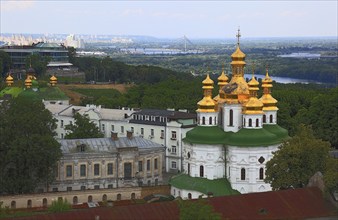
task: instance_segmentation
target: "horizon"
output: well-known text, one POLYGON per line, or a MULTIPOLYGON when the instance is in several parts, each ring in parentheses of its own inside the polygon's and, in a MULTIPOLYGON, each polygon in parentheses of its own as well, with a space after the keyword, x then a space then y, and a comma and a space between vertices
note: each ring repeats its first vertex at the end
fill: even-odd
POLYGON ((62 33, 80 35, 105 35, 128 36, 149 36, 161 39, 166 38, 173 39, 186 36, 192 39, 231 39, 235 37, 238 28, 240 27, 243 39, 254 38, 337 37, 337 13, 338 1, 237 1, 144 1, 7 1, 0 1, 1 18, 0 23, 0 33, 27 34, 39 33, 44 34, 62 33))

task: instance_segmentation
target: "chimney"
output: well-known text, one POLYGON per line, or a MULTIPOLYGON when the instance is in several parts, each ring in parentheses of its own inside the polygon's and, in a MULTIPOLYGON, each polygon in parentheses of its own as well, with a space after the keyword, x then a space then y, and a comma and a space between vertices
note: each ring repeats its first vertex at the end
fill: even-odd
POLYGON ((116 141, 117 139, 118 141, 118 133, 116 132, 111 132, 111 136, 112 140, 116 141))
POLYGON ((131 131, 127 131, 127 137, 128 139, 132 139, 133 137, 133 132, 131 131))

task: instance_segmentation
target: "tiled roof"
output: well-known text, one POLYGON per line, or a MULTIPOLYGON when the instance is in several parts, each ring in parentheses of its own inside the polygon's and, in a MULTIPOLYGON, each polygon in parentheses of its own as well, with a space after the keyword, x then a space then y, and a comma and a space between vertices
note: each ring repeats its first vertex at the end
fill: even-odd
MULTIPOLYGON (((315 187, 309 188, 295 189, 267 192, 228 196, 216 197, 205 199, 214 209, 214 211, 221 214, 222 219, 251 219, 255 220, 274 219, 310 219, 315 218, 322 219, 336 219, 338 213, 336 208, 329 202, 324 199, 321 191, 315 187)), ((99 216, 100 220, 115 219, 144 219, 148 220, 153 219, 163 219, 167 220, 174 219, 179 219, 179 210, 177 201, 165 202, 125 206, 121 206, 98 208, 94 208, 70 211, 62 213, 48 214, 39 214, 34 216, 20 217, 15 219, 36 220, 52 220, 56 219, 71 220, 79 219, 83 220, 90 219, 95 219, 95 216, 99 216)))

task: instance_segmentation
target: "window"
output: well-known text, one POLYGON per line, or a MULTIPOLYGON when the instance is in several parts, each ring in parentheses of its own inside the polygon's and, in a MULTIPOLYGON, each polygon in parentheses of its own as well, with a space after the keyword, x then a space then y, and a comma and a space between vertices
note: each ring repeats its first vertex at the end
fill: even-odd
POLYGON ((27 208, 32 208, 32 200, 28 200, 27 203, 27 208))
POLYGON ((124 133, 124 126, 121 126, 121 133, 124 133))
POLYGON ((270 115, 270 123, 273 123, 273 115, 270 115))
POLYGON ((131 127, 131 132, 135 133, 134 132, 134 127, 131 127))
POLYGON ((246 173, 245 168, 242 168, 241 171, 241 180, 245 180, 246 173))
POLYGON ((61 139, 65 138, 64 137, 64 134, 62 132, 61 134, 61 139))
POLYGON ((151 129, 151 136, 154 137, 154 129, 151 129))
POLYGON ((75 196, 73 198, 73 205, 76 205, 78 202, 78 198, 79 197, 75 196))
POLYGON ((102 131, 105 131, 105 124, 102 124, 102 131))
POLYGON ((249 125, 247 126, 252 127, 252 119, 249 119, 249 125))
POLYGON ((107 175, 113 175, 113 163, 108 163, 107 168, 107 175))
POLYGON ((54 192, 58 192, 58 188, 56 187, 51 190, 54 192))
POLYGON ((107 200, 107 195, 105 193, 102 197, 102 201, 106 202, 107 200))
POLYGON ((132 193, 131 195, 131 199, 135 199, 136 195, 135 197, 135 193, 132 193))
POLYGON ((154 159, 154 169, 157 170, 158 168, 158 159, 156 159, 158 158, 154 159))
POLYGON ((90 194, 88 197, 88 202, 92 202, 93 200, 93 198, 90 194))
POLYGON ((67 165, 66 168, 66 177, 72 177, 72 173, 73 169, 72 171, 72 165, 67 165))
POLYGON ((81 164, 80 167, 80 175, 81 177, 85 177, 86 175, 86 165, 85 164, 81 164))
POLYGON ((192 199, 192 194, 190 193, 188 193, 188 199, 192 199))
POLYGON ((176 146, 172 146, 171 153, 176 155, 177 154, 177 150, 176 146))
POLYGON ((143 137, 144 133, 144 128, 141 128, 141 134, 143 137))
POLYGON ((259 173, 259 179, 262 180, 264 179, 264 168, 260 168, 259 173))
POLYGON ((209 125, 212 125, 212 117, 209 117, 209 125))
POLYGON ((100 164, 94 164, 94 174, 95 176, 99 176, 100 174, 100 164))
POLYGON ((141 172, 143 171, 143 161, 138 161, 138 171, 141 172))
POLYGON ((64 122, 65 121, 61 120, 61 124, 60 127, 63 128, 64 126, 64 122))
POLYGON ((266 123, 266 115, 263 115, 263 123, 266 123))
POLYGON ((81 191, 85 191, 86 190, 86 186, 82 185, 84 186, 81 186, 81 191))
POLYGON ((99 188, 100 190, 100 185, 94 185, 94 189, 98 190, 99 188))
POLYGON ((171 167, 172 169, 176 169, 177 167, 177 163, 174 161, 171 162, 171 167))
POLYGON ((108 184, 108 189, 113 189, 113 184, 108 184))
POLYGON ((67 191, 69 192, 72 191, 72 187, 67 187, 67 191))
POLYGON ((147 114, 145 117, 145 120, 149 121, 149 116, 147 114))
POLYGON ((150 171, 150 160, 147 160, 147 171, 150 171))
POLYGON ((259 127, 259 119, 256 119, 256 127, 259 127))
POLYGON ((190 175, 190 163, 188 163, 188 169, 187 167, 188 171, 188 175, 190 175))
POLYGON ((72 125, 73 125, 73 122, 71 120, 69 124, 72 125))
POLYGON ((231 109, 229 113, 229 126, 233 126, 233 110, 231 109))
POLYGON ((205 117, 202 117, 202 125, 205 125, 205 117))
POLYGON ((164 139, 164 130, 161 130, 161 137, 159 138, 164 139))
POLYGON ((114 131, 114 125, 111 125, 111 131, 114 131))
POLYGON ((121 194, 117 194, 117 200, 120 201, 121 199, 121 194))
POLYGON ((200 167, 200 177, 204 177, 204 167, 202 164, 200 167))
POLYGON ((171 134, 171 138, 172 140, 176 140, 176 131, 172 131, 171 134))

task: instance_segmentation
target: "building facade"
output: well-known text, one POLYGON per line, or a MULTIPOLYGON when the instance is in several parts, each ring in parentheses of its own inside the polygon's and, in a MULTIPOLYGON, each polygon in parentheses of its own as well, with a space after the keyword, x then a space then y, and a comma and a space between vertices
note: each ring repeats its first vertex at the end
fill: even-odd
POLYGON ((252 79, 248 82, 244 79, 245 55, 241 50, 239 40, 240 35, 238 30, 238 41, 236 50, 231 56, 232 77, 229 83, 224 71, 218 78, 219 94, 213 98, 212 93, 214 83, 208 75, 202 83, 204 96, 202 100, 198 102, 197 116, 198 126, 188 132, 183 140, 183 173, 171 179, 171 195, 187 198, 196 198, 210 194, 217 195, 233 194, 229 187, 241 193, 261 192, 271 190, 270 185, 264 182, 266 162, 270 160, 282 142, 288 138, 287 131, 277 125, 277 100, 271 96, 272 81, 267 70, 266 75, 262 82, 263 94, 259 99, 257 93, 259 89, 259 83, 252 74, 252 79), (205 186, 207 179, 209 187, 205 186), (185 182, 190 181, 190 185, 185 184, 185 182))

